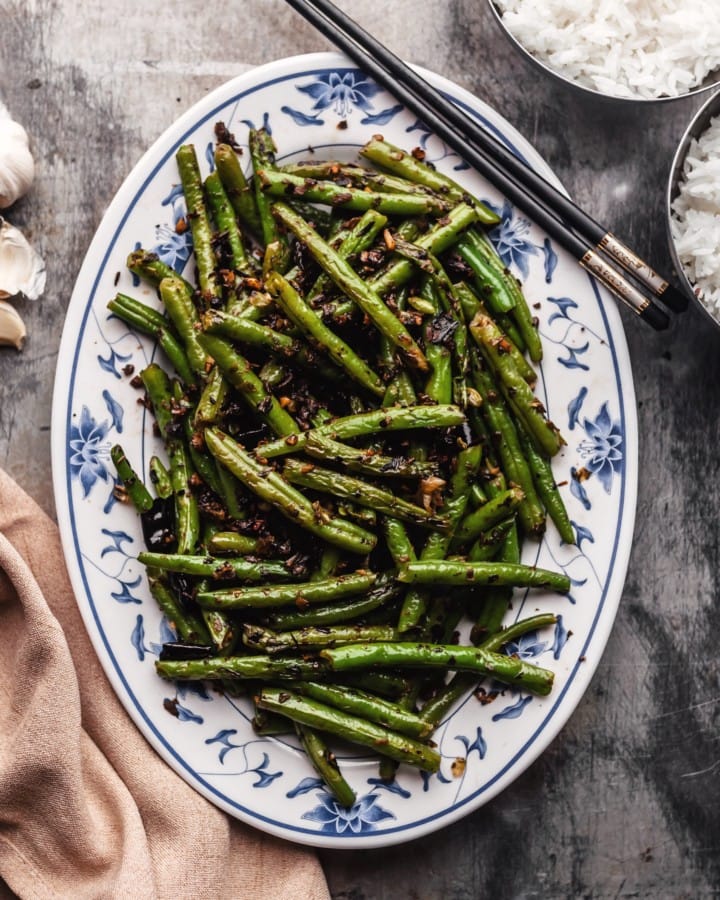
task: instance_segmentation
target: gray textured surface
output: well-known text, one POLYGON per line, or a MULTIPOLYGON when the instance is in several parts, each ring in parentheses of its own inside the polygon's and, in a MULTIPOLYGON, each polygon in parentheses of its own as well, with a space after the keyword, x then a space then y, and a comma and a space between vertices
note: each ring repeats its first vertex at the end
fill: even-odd
MULTIPOLYGON (((720 896, 720 668, 718 662, 718 422, 720 418, 720 338, 693 309, 661 336, 624 315, 636 380, 642 459, 637 525, 628 580, 615 629, 591 687, 566 728, 540 760, 494 802, 449 829, 403 847, 361 853, 325 852, 322 856, 335 899, 353 900, 578 897, 694 898, 720 896)), ((197 0, 158 9, 137 0, 117 0, 113 11, 101 0, 0 1, 0 95, 32 134, 39 167, 37 186, 9 214, 33 239, 49 263, 48 291, 40 303, 22 308, 31 336, 24 354, 0 350, 0 463, 52 514, 49 462, 50 407, 56 356, 64 313, 83 254, 110 198, 143 150, 184 109, 210 89, 250 65, 330 46, 279 0, 247 0, 213 9, 197 0), (221 12, 228 27, 217 27, 221 12)), ((342 3, 401 55, 440 72, 485 98, 538 147, 575 197, 659 266, 666 264, 663 212, 664 187, 674 147, 699 100, 692 99, 641 108, 586 102, 557 83, 538 77, 501 38, 481 0, 352 2, 342 3)))

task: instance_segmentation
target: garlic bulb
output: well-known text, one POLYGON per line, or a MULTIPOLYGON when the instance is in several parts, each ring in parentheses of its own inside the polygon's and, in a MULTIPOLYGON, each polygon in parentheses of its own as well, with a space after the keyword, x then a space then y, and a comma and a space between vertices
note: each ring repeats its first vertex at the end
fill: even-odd
POLYGON ((46 276, 45 263, 19 230, 0 216, 0 300, 21 296, 30 300, 36 300, 42 293, 45 286, 46 276))
POLYGON ((18 350, 22 350, 26 335, 26 329, 23 321, 19 314, 10 304, 0 299, 0 345, 14 346, 18 350))
POLYGON ((4 106, 0 102, 0 209, 8 207, 27 192, 34 178, 34 162, 29 146, 27 133, 20 124, 12 119, 4 106))

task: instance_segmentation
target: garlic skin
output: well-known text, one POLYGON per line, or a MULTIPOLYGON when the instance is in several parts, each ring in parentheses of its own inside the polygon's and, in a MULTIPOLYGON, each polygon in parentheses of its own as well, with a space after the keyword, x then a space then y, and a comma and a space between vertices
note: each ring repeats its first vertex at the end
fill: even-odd
POLYGON ((22 125, 12 119, 4 106, 0 102, 0 209, 7 208, 27 192, 33 182, 35 171, 34 160, 29 148, 28 136, 22 125))
POLYGON ((24 298, 30 300, 37 300, 45 288, 46 271, 44 262, 24 236, 21 231, 0 217, 0 299, 24 298))
POLYGON ((17 311, 6 301, 0 299, 0 345, 13 346, 19 351, 22 350, 26 336, 26 330, 24 322, 17 311))

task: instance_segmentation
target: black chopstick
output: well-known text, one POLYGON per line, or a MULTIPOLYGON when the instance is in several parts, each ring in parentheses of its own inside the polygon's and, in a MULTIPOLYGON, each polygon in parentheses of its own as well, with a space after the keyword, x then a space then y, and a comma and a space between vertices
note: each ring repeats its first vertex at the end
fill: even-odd
POLYGON ((613 293, 656 329, 668 327, 667 315, 603 258, 599 251, 618 254, 615 258, 673 309, 680 311, 688 304, 685 297, 603 229, 566 197, 512 154, 475 122, 328 0, 286 0, 293 7, 399 100, 511 201, 524 211, 613 293))

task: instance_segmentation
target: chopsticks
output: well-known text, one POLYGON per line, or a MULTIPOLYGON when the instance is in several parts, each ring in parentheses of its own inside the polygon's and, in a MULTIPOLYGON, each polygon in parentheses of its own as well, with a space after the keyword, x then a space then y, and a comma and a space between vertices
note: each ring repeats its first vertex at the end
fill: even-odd
POLYGON ((678 313, 687 307, 687 298, 677 289, 568 198, 514 155, 498 140, 328 0, 286 0, 289 4, 352 59, 379 84, 391 93, 464 159, 571 254, 589 272, 610 291, 656 330, 663 330, 670 323, 666 313, 652 301, 656 298, 678 313), (602 253, 606 254, 630 274, 650 295, 624 277, 623 273, 609 263, 602 253))

